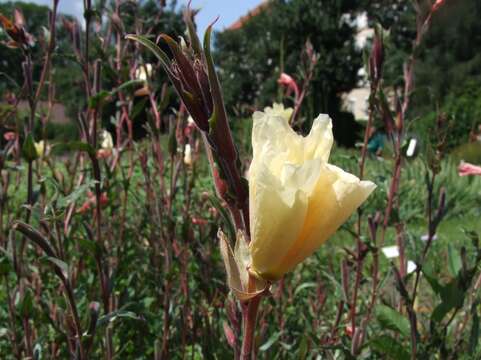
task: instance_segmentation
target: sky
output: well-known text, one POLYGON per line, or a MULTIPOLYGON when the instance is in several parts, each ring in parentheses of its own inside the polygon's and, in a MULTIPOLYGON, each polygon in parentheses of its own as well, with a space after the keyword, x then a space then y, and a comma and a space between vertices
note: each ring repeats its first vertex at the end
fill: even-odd
MULTIPOLYGON (((247 14, 250 10, 256 7, 263 0, 192 0, 192 4, 193 8, 201 8, 201 12, 197 16, 197 22, 200 34, 203 34, 207 26, 218 16, 221 16, 213 28, 216 30, 221 30, 235 22, 240 17, 247 14)), ((83 12, 83 0, 60 0, 59 5, 59 11, 68 14, 74 15, 81 19, 83 12)), ((29 0, 28 2, 51 6, 52 0, 29 0)), ((188 0, 180 0, 178 4, 187 4, 188 0)), ((0 0, 0 3, 8 1, 6 0, 0 0)))

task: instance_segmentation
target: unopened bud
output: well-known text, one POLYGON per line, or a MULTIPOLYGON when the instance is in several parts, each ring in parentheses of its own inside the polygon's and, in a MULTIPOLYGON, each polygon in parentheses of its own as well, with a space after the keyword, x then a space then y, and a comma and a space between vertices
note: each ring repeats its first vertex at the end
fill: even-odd
POLYGON ((373 44, 369 60, 369 67, 371 79, 374 83, 378 83, 380 81, 382 74, 382 70, 384 59, 384 47, 382 37, 379 33, 379 31, 376 31, 374 38, 373 44))

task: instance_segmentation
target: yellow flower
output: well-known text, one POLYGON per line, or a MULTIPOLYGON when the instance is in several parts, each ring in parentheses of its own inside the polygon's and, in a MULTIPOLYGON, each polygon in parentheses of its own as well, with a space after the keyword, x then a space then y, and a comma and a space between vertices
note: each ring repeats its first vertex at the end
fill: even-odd
POLYGON ((101 137, 101 147, 102 149, 106 149, 108 150, 113 148, 113 139, 111 135, 108 131, 104 130, 102 130, 101 137))
POLYGON ((42 139, 41 141, 37 142, 34 143, 35 149, 38 156, 39 157, 44 157, 42 156, 46 155, 45 150, 45 143, 42 139))
POLYGON ((249 184, 251 241, 249 245, 252 261, 250 272, 261 278, 270 281, 277 280, 320 247, 348 218, 376 187, 371 181, 363 181, 339 168, 328 163, 329 156, 333 141, 331 118, 322 114, 314 121, 310 134, 306 138, 296 134, 289 125, 286 117, 277 115, 271 111, 266 113, 255 112, 252 137, 253 158, 249 171, 249 184))
POLYGON ((190 144, 186 144, 185 147, 184 154, 184 158, 183 160, 185 165, 191 166, 193 162, 192 159, 192 149, 190 144))
POLYGON ((147 64, 139 66, 136 70, 136 74, 135 75, 138 80, 141 80, 145 82, 147 81, 148 76, 150 77, 152 73, 152 64, 148 63, 147 64))

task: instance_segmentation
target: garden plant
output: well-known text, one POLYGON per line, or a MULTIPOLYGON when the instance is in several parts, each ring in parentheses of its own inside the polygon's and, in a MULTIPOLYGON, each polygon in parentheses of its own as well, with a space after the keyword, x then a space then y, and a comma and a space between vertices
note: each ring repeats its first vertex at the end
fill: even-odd
MULTIPOLYGON (((27 16, 16 3, 11 13, 0 13, 2 47, 8 48, 11 73, 2 73, 0 187, 0 358, 5 359, 426 359, 476 359, 480 357, 481 249, 479 242, 481 206, 481 172, 478 165, 459 161, 467 153, 454 137, 458 113, 454 95, 423 118, 419 113, 416 74, 436 19, 458 4, 449 0, 412 0, 407 11, 412 32, 407 52, 393 56, 392 36, 379 18, 370 20, 375 30, 363 58, 360 51, 353 64, 363 60, 369 94, 366 121, 346 137, 358 138, 358 147, 342 147, 335 138, 349 122, 339 127, 342 111, 331 112, 334 85, 325 85, 328 55, 307 35, 299 45, 295 70, 279 66, 272 73, 276 88, 268 102, 242 103, 231 98, 236 85, 229 82, 232 63, 222 49, 240 33, 213 34, 214 21, 199 39, 194 3, 181 8, 165 1, 83 1, 84 23, 58 13, 59 0, 53 0, 41 31, 34 32, 27 16), (50 134, 56 104, 67 81, 67 96, 75 96, 68 109, 73 131, 64 138, 50 134), (386 145, 382 155, 369 151, 373 129, 382 128, 386 145), (320 105, 312 105, 320 88, 325 89, 326 114, 312 114, 320 105), (421 139, 412 135, 429 124, 429 132, 421 139), (386 68, 401 70, 393 84, 386 68), (224 101, 224 82, 228 84, 229 102, 224 101), (218 48, 210 43, 215 34, 218 48), (392 60, 403 65, 389 67, 392 60)), ((272 0, 269 7, 317 8, 312 0, 272 0)), ((331 15, 335 6, 348 8, 347 1, 321 1, 331 15)), ((279 42, 281 60, 289 50, 284 34, 279 42)), ((251 84, 255 94, 267 94, 262 84, 251 84)), ((375 1, 369 4, 386 17, 385 9, 375 1)), ((338 77, 332 83, 355 83, 338 77)))

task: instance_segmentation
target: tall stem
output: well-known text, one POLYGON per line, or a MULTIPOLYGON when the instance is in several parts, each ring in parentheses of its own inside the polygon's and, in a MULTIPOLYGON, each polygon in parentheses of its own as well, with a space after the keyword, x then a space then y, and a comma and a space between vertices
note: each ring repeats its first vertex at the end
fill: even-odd
POLYGON ((260 303, 262 297, 262 293, 247 302, 245 311, 243 311, 243 339, 241 353, 241 360, 248 360, 255 359, 253 348, 255 331, 256 325, 257 315, 260 303))

